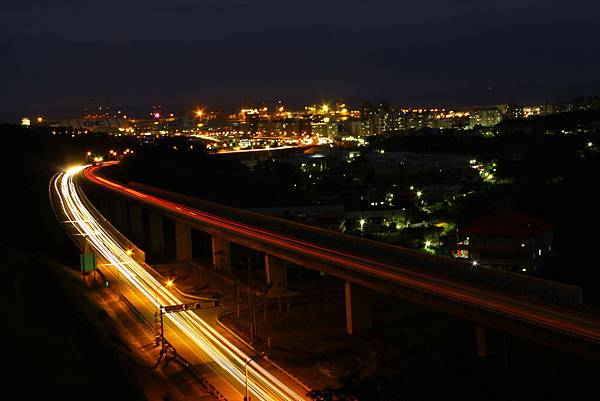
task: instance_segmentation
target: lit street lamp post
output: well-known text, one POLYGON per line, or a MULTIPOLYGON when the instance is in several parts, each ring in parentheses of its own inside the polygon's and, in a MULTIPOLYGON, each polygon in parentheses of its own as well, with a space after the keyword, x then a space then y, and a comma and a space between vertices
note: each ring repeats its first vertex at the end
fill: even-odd
POLYGON ((264 353, 260 352, 262 353, 257 354, 252 357, 247 359, 245 363, 245 392, 244 401, 250 401, 249 393, 248 388, 248 364, 253 360, 258 357, 262 356, 264 353))
POLYGON ((163 312, 162 305, 159 309, 160 317, 160 333, 161 347, 161 351, 162 353, 165 349, 164 334, 163 315, 163 312))
MULTIPOLYGON (((163 312, 163 306, 159 304, 158 297, 158 289, 160 284, 155 287, 155 300, 157 307, 156 315, 157 319, 160 318, 160 334, 161 350, 164 350, 165 346, 164 337, 163 312)), ((168 280, 165 285, 165 286, 169 288, 173 286, 173 280, 168 280)))

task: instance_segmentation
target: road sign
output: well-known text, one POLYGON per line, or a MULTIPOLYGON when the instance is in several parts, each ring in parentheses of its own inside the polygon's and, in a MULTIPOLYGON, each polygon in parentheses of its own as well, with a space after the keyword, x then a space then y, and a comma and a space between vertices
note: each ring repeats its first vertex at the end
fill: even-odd
POLYGON ((83 272, 92 271, 96 270, 96 257, 95 253, 82 253, 80 256, 80 265, 81 269, 83 272))
POLYGON ((196 302, 198 303, 193 303, 176 305, 164 306, 163 309, 164 313, 171 313, 184 311, 189 310, 194 310, 199 309, 204 305, 200 302, 196 302))

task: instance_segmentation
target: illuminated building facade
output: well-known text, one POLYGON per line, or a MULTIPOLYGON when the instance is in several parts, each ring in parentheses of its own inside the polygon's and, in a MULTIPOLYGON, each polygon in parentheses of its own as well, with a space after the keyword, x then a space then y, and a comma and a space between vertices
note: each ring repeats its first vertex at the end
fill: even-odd
POLYGON ((554 235, 554 229, 552 225, 541 220, 517 211, 508 209, 484 216, 476 220, 468 227, 461 231, 465 239, 457 247, 461 254, 480 264, 494 267, 504 270, 519 272, 533 272, 543 269, 547 258, 551 255, 554 235))
POLYGON ((472 129, 476 127, 490 127, 496 125, 502 121, 502 114, 498 108, 494 106, 490 107, 484 107, 475 109, 470 112, 469 117, 469 127, 472 129))

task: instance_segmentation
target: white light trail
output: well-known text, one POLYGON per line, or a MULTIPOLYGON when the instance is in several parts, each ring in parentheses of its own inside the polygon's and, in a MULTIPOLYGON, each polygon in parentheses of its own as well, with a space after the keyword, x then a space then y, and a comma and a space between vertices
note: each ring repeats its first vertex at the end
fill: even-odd
MULTIPOLYGON (((97 254, 107 261, 107 266, 116 270, 155 307, 182 304, 183 302, 174 295, 146 269, 136 261, 110 232, 102 226, 81 199, 74 177, 88 166, 78 166, 56 176, 53 187, 60 202, 61 209, 66 220, 93 249, 97 254)), ((245 386, 245 364, 250 358, 191 310, 179 313, 165 315, 167 319, 222 368, 235 383, 245 386)), ((270 400, 299 401, 307 399, 295 392, 253 360, 248 365, 248 389, 258 400, 270 400)))

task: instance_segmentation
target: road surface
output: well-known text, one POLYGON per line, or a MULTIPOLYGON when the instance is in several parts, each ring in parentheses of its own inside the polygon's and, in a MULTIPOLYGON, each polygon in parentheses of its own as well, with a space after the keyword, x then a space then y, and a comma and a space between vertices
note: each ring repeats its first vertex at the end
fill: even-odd
MULTIPOLYGON (((292 381, 270 372, 256 361, 250 361, 253 355, 247 355, 201 318, 193 310, 184 312, 165 314, 165 336, 180 339, 182 344, 186 344, 196 355, 183 354, 184 358, 191 359, 197 357, 206 362, 221 378, 220 383, 213 383, 221 393, 228 395, 230 399, 242 399, 246 381, 245 374, 246 366, 248 373, 248 386, 252 399, 293 401, 306 400, 306 390, 300 388, 292 381), (238 397, 231 398, 232 393, 238 397)), ((86 167, 80 166, 56 175, 51 185, 54 206, 60 218, 70 226, 75 234, 105 262, 106 274, 113 277, 116 275, 128 285, 121 290, 129 291, 128 295, 138 308, 143 307, 147 310, 155 309, 160 306, 175 305, 185 303, 143 266, 137 262, 118 240, 116 235, 101 223, 101 219, 89 210, 82 198, 79 188, 74 181, 74 177, 86 167)))

